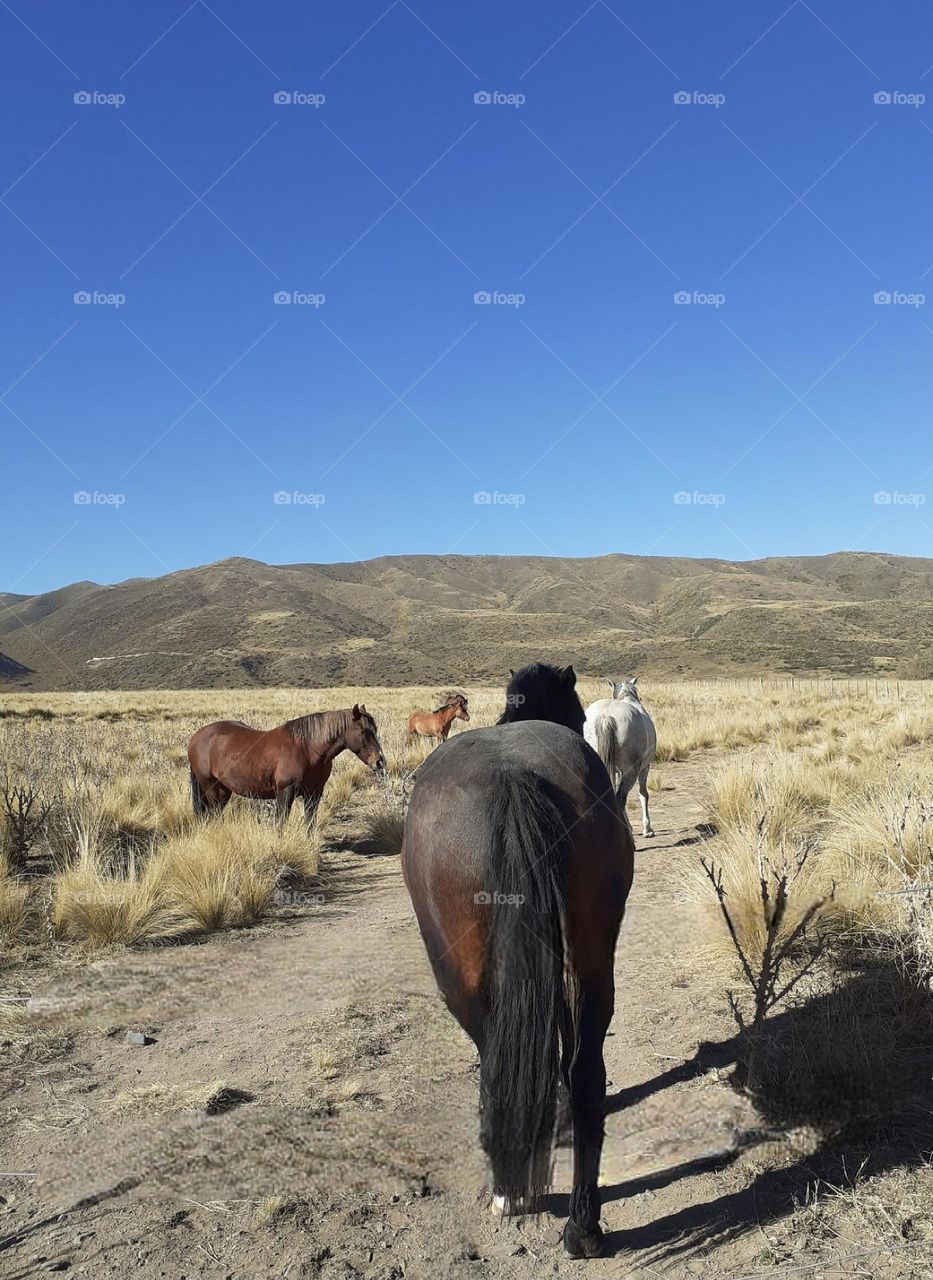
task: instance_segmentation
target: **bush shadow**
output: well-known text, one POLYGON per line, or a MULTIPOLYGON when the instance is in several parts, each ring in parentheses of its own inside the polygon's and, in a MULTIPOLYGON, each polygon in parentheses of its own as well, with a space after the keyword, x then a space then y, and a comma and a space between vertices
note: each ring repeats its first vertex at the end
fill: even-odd
MULTIPOLYGON (((722 1169, 743 1150, 769 1140, 782 1140, 789 1159, 784 1167, 760 1172, 748 1186, 647 1223, 606 1236, 612 1252, 636 1251, 661 1262, 701 1248, 713 1237, 720 1243, 779 1220, 792 1212, 818 1181, 833 1186, 851 1186, 854 1169, 860 1177, 927 1165, 933 1146, 933 1002, 928 984, 905 964, 903 956, 866 945, 834 957, 826 988, 803 998, 768 1021, 756 1055, 752 1097, 762 1121, 761 1130, 739 1136, 733 1152, 711 1157, 722 1169), (787 1137, 795 1130, 810 1134, 806 1149, 795 1157, 787 1137)), ((700 1044, 693 1058, 640 1084, 619 1090, 607 1098, 607 1115, 624 1110, 673 1085, 689 1082, 714 1068, 727 1071, 748 1055, 740 1035, 700 1044)), ((649 1176, 603 1188, 603 1200, 620 1199, 704 1170, 694 1161, 649 1176)))

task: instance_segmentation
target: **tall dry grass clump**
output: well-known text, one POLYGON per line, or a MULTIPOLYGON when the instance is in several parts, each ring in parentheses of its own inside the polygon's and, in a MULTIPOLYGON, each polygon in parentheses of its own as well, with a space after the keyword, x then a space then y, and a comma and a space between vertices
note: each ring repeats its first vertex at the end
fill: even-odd
POLYGON ((227 811, 220 819, 191 824, 187 829, 153 844, 145 854, 133 854, 125 863, 99 842, 85 846, 73 864, 53 878, 51 917, 56 936, 65 941, 85 942, 93 946, 128 945, 255 924, 267 914, 273 903, 277 886, 285 879, 307 881, 319 873, 319 847, 297 821, 282 825, 259 817, 244 806, 227 811))
POLYGON ((10 875, 4 862, 0 862, 0 947, 17 943, 23 938, 26 929, 27 915, 28 889, 18 878, 10 875))
POLYGON ((157 871, 146 860, 139 864, 134 858, 124 869, 115 869, 111 860, 97 845, 89 845, 82 850, 71 866, 54 877, 51 887, 52 902, 49 914, 55 937, 64 942, 86 943, 92 947, 129 946, 184 934, 188 923, 167 899, 157 871))

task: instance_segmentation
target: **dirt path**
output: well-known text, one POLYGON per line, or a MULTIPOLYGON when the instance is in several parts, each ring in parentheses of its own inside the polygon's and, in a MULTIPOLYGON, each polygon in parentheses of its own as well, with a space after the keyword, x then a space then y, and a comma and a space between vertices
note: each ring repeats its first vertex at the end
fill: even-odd
MULTIPOLYGON (((751 1112, 711 1070, 689 1070, 699 1041, 728 1041, 731 1021, 696 970, 699 920, 682 893, 683 870, 696 860, 702 766, 664 766, 669 789, 654 798, 655 840, 639 841, 636 880, 617 960, 618 1010, 606 1050, 612 1102, 602 1172, 611 1257, 588 1264, 572 1264, 555 1244, 567 1197, 552 1196, 553 1211, 536 1220, 496 1223, 477 1199, 484 1178, 477 1138, 475 1054, 439 1002, 395 858, 369 859, 351 850, 333 856, 323 902, 296 901, 267 927, 201 944, 129 953, 59 976, 41 996, 58 1029, 31 1045, 28 1061, 3 1066, 3 1169, 18 1175, 0 1183, 0 1274, 23 1277, 58 1270, 91 1276, 214 1277, 248 1280, 258 1277, 517 1277, 586 1272, 593 1276, 751 1275, 780 1256, 781 1218, 760 1206, 757 1156, 741 1153, 760 1139, 751 1112), (148 1033, 151 1045, 128 1044, 126 1028, 148 1033)), ((558 1157, 557 1187, 569 1182, 568 1157, 558 1157)))

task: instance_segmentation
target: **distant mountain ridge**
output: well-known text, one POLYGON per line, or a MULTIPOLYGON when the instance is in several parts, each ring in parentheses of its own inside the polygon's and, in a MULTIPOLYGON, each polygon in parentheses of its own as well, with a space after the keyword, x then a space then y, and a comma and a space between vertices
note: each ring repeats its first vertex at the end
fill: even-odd
POLYGON ((35 596, 0 594, 0 679, 5 689, 133 689, 355 684, 442 684, 502 679, 504 671, 540 656, 573 662, 582 673, 619 675, 636 670, 662 676, 760 673, 903 674, 933 647, 933 560, 875 553, 840 553, 818 557, 783 557, 745 562, 616 554, 591 558, 463 556, 394 556, 341 564, 270 565, 237 557, 151 579, 136 578, 110 587, 83 581, 35 596))

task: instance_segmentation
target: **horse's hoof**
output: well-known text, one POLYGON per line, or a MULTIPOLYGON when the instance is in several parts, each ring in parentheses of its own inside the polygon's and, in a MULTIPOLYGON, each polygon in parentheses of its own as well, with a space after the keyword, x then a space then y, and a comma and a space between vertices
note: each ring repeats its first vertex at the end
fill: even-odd
POLYGON ((652 830, 648 830, 643 833, 644 837, 647 838, 654 837, 656 833, 652 830))
POLYGON ((563 1234, 564 1247, 567 1254, 573 1259, 594 1258, 602 1256, 605 1248, 604 1235, 601 1229, 597 1224, 592 1231, 585 1231, 571 1220, 567 1220, 563 1234))
POLYGON ((533 1202, 522 1198, 518 1198, 510 1201, 506 1196, 497 1193, 493 1195, 490 1207, 491 1212, 495 1217, 514 1216, 523 1216, 533 1211, 533 1202))

